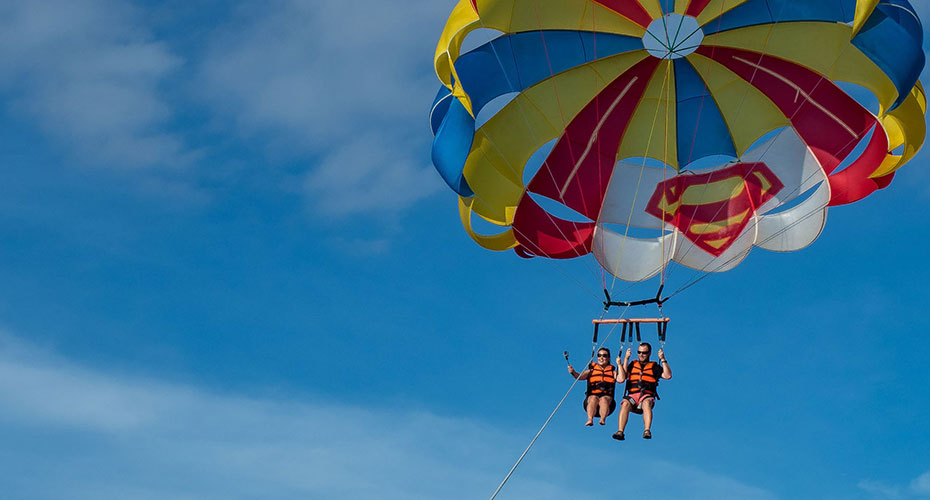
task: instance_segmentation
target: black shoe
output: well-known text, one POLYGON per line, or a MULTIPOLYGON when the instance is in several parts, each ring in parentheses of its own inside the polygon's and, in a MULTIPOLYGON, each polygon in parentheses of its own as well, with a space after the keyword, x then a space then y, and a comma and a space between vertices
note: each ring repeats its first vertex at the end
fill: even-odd
POLYGON ((618 431, 612 435, 613 439, 620 440, 620 441, 625 440, 625 436, 623 431, 618 431))
POLYGON ((643 439, 651 439, 652 437, 650 430, 645 430, 643 434, 643 439))

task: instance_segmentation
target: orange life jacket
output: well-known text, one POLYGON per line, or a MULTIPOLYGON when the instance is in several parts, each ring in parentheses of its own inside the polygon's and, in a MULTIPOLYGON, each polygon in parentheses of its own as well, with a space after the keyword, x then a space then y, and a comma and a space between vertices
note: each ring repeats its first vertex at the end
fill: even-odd
POLYGON ((587 382, 587 390, 586 395, 610 396, 614 395, 616 381, 615 368, 612 364, 608 364, 605 368, 597 364, 593 364, 587 382))
POLYGON ((658 399, 657 390, 658 380, 654 374, 657 363, 653 361, 642 364, 638 359, 630 363, 626 389, 627 394, 632 394, 642 392, 655 397, 658 399))

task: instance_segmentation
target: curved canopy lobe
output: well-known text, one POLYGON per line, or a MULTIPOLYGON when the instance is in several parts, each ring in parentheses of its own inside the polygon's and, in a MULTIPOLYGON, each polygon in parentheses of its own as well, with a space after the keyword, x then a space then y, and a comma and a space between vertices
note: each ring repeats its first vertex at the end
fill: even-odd
POLYGON ((891 183, 895 170, 910 161, 925 139, 926 97, 917 79, 924 65, 922 28, 912 5, 904 0, 568 0, 547 3, 530 0, 461 0, 450 17, 436 51, 436 71, 443 85, 430 112, 434 165, 457 195, 464 228, 478 244, 494 250, 512 249, 524 257, 572 258, 592 253, 607 272, 626 280, 645 280, 672 262, 708 272, 734 268, 754 247, 791 252, 811 244, 823 228, 828 207, 856 202, 891 183), (875 95, 881 107, 875 114, 846 92, 841 82, 855 83, 875 95), (463 38, 479 27, 499 30, 501 35, 461 54, 463 38), (479 234, 472 228, 473 214, 502 227, 500 234, 479 234), (631 237, 631 233, 655 232, 656 238, 631 237))

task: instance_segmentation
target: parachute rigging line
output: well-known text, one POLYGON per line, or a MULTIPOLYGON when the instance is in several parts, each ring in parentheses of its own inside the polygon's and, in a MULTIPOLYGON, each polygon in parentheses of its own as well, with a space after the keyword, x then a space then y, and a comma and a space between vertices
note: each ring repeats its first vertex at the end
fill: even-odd
MULTIPOLYGON (((710 273, 723 268, 734 260, 740 256, 737 255, 718 266, 709 272, 705 270, 711 265, 713 261, 709 263, 692 275, 692 279, 699 274, 703 273, 704 275, 696 281, 700 281, 710 273)), ((765 38, 762 44, 762 48, 759 54, 760 61, 767 53, 769 43, 777 21, 770 25, 765 38)), ((739 118, 742 114, 750 90, 747 86, 736 112, 734 120, 739 118)), ((707 191, 713 178, 717 171, 712 171, 708 177, 708 182, 702 186, 702 197, 707 191)), ((711 46, 711 57, 708 58, 706 67, 709 71, 715 52, 719 46, 715 44, 711 46)), ((693 154, 698 129, 695 125, 695 131, 691 146, 689 153, 689 161, 693 154)), ((703 108, 704 99, 708 92, 703 92, 701 98, 701 106, 698 115, 696 125, 700 123, 700 113, 703 108)), ((787 2, 781 4, 777 15, 773 16, 773 20, 781 17, 787 2)), ((743 181, 745 186, 746 179, 756 170, 754 165, 743 176, 743 181)), ((770 142, 759 158, 765 157, 775 142, 770 142)), ((721 4, 721 9, 720 14, 717 20, 718 28, 722 22, 723 4, 721 4)), ((682 260, 695 248, 691 246, 683 253, 682 260)), ((724 207, 720 206, 714 214, 713 220, 720 214, 724 207)), ((749 81, 753 80, 759 69, 754 69, 749 81)), ((686 288, 692 285, 687 285, 669 296, 669 298, 686 288)), ((789 118, 789 122, 802 109, 798 108, 793 115, 789 118)), ((692 218, 697 212, 698 208, 696 205, 692 212, 692 218)), ((817 88, 824 79, 821 75, 821 79, 815 87, 817 88)), ((738 158, 735 163, 741 163, 738 158)), ((835 67, 836 63, 835 61, 832 67, 835 67)), ((669 270, 669 276, 673 271, 669 270)), ((801 184, 799 184, 798 189, 800 188, 801 184)), ((779 234, 784 233, 782 230, 779 234)), ((806 179, 810 179, 809 175, 806 179)))
MULTIPOLYGON (((629 233, 637 199, 647 161, 647 157, 644 155, 637 184, 630 207, 630 210, 624 232, 624 239, 616 260, 618 266, 622 258, 629 233)), ((645 150, 647 154, 650 149, 655 130, 655 127, 659 113, 659 106, 657 106, 653 119, 645 150)), ((669 79, 671 66, 670 64, 666 66, 666 70, 660 94, 665 91, 667 86, 671 87, 669 79)), ((611 285, 611 291, 616 285, 617 279, 614 275, 611 285)), ((671 105, 666 98, 666 106, 671 105)), ((668 125, 668 121, 666 117, 666 128, 668 125)), ((663 169, 663 177, 665 174, 664 167, 663 169)), ((660 246, 664 248, 664 243, 660 246)), ((666 140, 668 135, 666 131, 666 140)))
MULTIPOLYGON (((671 59, 667 62, 665 79, 660 94, 664 91, 666 95, 665 97, 666 111, 664 141, 665 139, 665 146, 663 149, 663 164, 668 166, 668 140, 669 116, 671 105, 670 97, 671 91, 671 85, 669 78, 671 71, 671 59)), ((630 209, 630 212, 624 233, 624 239, 617 257, 617 266, 622 258, 628 235, 637 198, 645 169, 646 159, 645 154, 630 209)), ((662 242, 659 249, 660 253, 661 268, 660 277, 660 285, 655 302, 661 309, 662 301, 658 300, 667 279, 669 272, 669 264, 665 258, 665 243, 662 242)), ((708 92, 702 92, 699 109, 696 120, 694 135, 691 142, 691 148, 689 152, 689 164, 693 153, 699 128, 701 113, 703 109, 704 99, 708 92)), ((657 105, 645 150, 648 155, 655 130, 655 126, 658 116, 659 108, 657 105)), ((717 18, 718 28, 722 22, 722 18, 725 3, 721 1, 720 8, 717 18)), ((663 28, 666 33, 666 38, 668 38, 668 31, 666 17, 662 17, 663 28)), ((617 277, 614 275, 611 285, 611 292, 615 288, 617 277)), ((663 181, 667 181, 667 169, 663 166, 663 181)), ((741 113, 745 98, 745 93, 744 97, 737 112, 737 116, 741 113)), ((686 40, 702 29, 699 27, 684 39, 686 40)), ((648 30, 645 32, 661 43, 663 42, 648 30)), ((665 214, 663 211, 662 216, 662 225, 665 226, 665 214)), ((634 305, 643 305, 654 302, 641 303, 638 300, 634 305)), ((605 306, 609 308, 610 298, 608 293, 608 300, 605 306)), ((768 42, 768 39, 763 45, 763 54, 768 42)), ((711 48, 713 54, 716 49, 716 45, 711 48)), ((710 67, 711 60, 707 60, 707 66, 710 67)), ((678 31, 680 32, 682 24, 679 24, 678 31)), ((707 183, 703 188, 706 193, 707 183)), ((625 303, 618 303, 614 305, 622 305, 625 303)), ((691 250, 689 248, 685 255, 691 250)), ((697 207, 694 208, 696 213, 697 207)))
MULTIPOLYGON (((686 165, 690 164, 693 156, 698 133, 705 102, 705 98, 709 95, 709 91, 701 93, 698 111, 696 115, 694 131, 691 142, 686 165)), ((725 4, 721 3, 720 10, 717 17, 717 27, 718 33, 722 22, 725 4)), ((718 46, 714 45, 711 49, 711 58, 708 58, 706 65, 708 71, 711 66, 711 62, 718 46)), ((672 271, 669 271, 667 264, 663 265, 663 284, 668 278, 672 271)), ((738 117, 741 113, 746 93, 737 112, 738 117)), ((685 39, 687 40, 696 33, 701 30, 700 26, 685 39)), ((763 45, 763 54, 767 45, 767 40, 763 45)), ((685 256, 691 250, 690 249, 685 252, 685 256)), ((663 215, 663 225, 664 223, 664 213, 663 215)), ((706 185, 704 191, 706 194, 706 185)), ((748 88, 746 92, 748 95, 748 88)))
MULTIPOLYGON (((705 96, 709 93, 709 88, 708 91, 702 93, 695 129, 688 160, 692 158, 693 154, 700 122, 700 118, 704 103, 705 96)), ((760 52, 760 59, 765 56, 775 24, 778 23, 772 23, 768 30, 760 52)), ((734 120, 738 119, 742 114, 750 89, 747 87, 745 91, 735 114, 734 120)), ((712 180, 717 171, 712 171, 708 177, 708 182, 702 186, 701 197, 706 193, 712 180)), ((706 67, 709 70, 718 46, 719 45, 711 45, 711 57, 707 58, 706 67)), ((724 4, 721 2, 721 9, 718 15, 717 24, 719 29, 722 22, 724 9, 724 4)), ((773 20, 780 18, 787 1, 780 6, 777 15, 773 16, 773 20)), ((743 183, 752 173, 755 167, 751 167, 743 176, 743 183)), ((692 246, 687 249, 681 258, 683 259, 695 248, 692 246)), ((714 219, 718 216, 724 207, 720 206, 714 214, 714 219)), ((696 205, 691 213, 692 218, 697 213, 698 207, 696 205)), ((763 157, 771 147, 773 143, 770 143, 766 150, 762 155, 763 157)), ((663 279, 667 279, 673 271, 669 271, 663 279)), ((751 80, 755 77, 757 70, 754 70, 751 80)), ((700 270, 705 271, 709 264, 700 270)), ((722 265, 716 269, 722 268, 722 265)))
MULTIPOLYGON (((725 267, 742 256, 738 254, 708 271, 707 269, 714 262, 709 262, 706 266, 692 274, 691 278, 669 296, 668 298, 675 296, 706 278, 712 274, 725 267)), ((814 215, 823 208, 815 207, 798 219, 775 232, 760 242, 765 243, 780 235, 814 215)), ((777 23, 772 23, 767 33, 760 52, 760 59, 765 56, 772 33, 777 23)), ((740 116, 749 92, 748 87, 738 108, 736 116, 740 116)), ((821 74, 814 87, 809 93, 815 92, 823 82, 829 80, 821 74)), ((775 143, 770 141, 759 158, 764 158, 775 143)), ((836 59, 825 74, 831 74, 840 59, 836 59)), ((744 184, 749 175, 756 169, 753 165, 743 177, 744 184)), ((788 119, 790 123, 803 108, 799 107, 788 119)), ((861 139, 854 134, 854 138, 848 141, 844 148, 861 139)), ((752 80, 762 67, 756 66, 750 79, 752 80)), ((805 182, 813 177, 817 172, 812 172, 805 178, 805 182)), ((798 183, 798 185, 791 193, 796 193, 804 183, 798 183)), ((778 16, 779 18, 787 2, 781 5, 778 16)), ((719 207, 715 214, 715 218, 719 214, 723 207, 719 207)), ((841 193, 847 192, 852 186, 848 185, 841 193)), ((685 256, 694 248, 692 247, 685 251, 685 256)), ((718 45, 713 45, 711 50, 715 51, 718 45)), ((702 188, 706 191, 708 183, 702 188)), ((877 127, 872 133, 878 133, 877 127)), ((692 142, 692 151, 693 153, 694 142, 692 142)), ((710 66, 710 58, 707 65, 710 66)), ((823 182, 829 182, 826 178, 823 182)), ((702 105, 704 96, 702 94, 702 105)))
MULTIPOLYGON (((734 260, 741 256, 737 255, 708 271, 706 270, 709 265, 702 269, 696 272, 692 276, 692 280, 688 281, 678 289, 667 297, 667 299, 675 296, 713 274, 720 269, 726 266, 734 260)), ((785 226, 760 242, 765 243, 780 235, 809 218, 818 212, 822 208, 814 208, 795 221, 785 226)), ((847 185, 846 189, 838 192, 845 193, 852 187, 847 185)), ((853 143, 852 139, 847 145, 853 143)), ((805 179, 810 179, 810 175, 805 179)))
MULTIPOLYGON (((708 266, 692 275, 692 279, 687 282, 667 297, 666 300, 675 296, 708 277, 712 276, 716 272, 741 256, 737 255, 715 267, 709 271, 706 270, 708 266)), ((793 227, 809 218, 818 212, 821 208, 817 208, 808 212, 796 221, 787 225, 761 241, 763 243, 767 242, 789 230, 793 227)), ((838 192, 845 193, 849 188, 838 192)))
MULTIPOLYGON (((534 1, 534 10, 536 11, 537 23, 541 37, 543 41, 542 45, 549 70, 550 76, 554 76, 551 60, 549 56, 542 25, 535 0, 534 1)), ((489 135, 485 135, 485 139, 494 147, 504 160, 507 166, 515 176, 520 176, 520 172, 509 162, 501 149, 489 135)), ((538 141, 536 134, 527 117, 522 102, 517 98, 516 103, 521 117, 532 135, 534 140, 538 141)), ((577 248, 572 248, 577 258, 579 256, 581 261, 588 262, 589 269, 597 276, 597 264, 592 265, 577 248)), ((552 81, 553 88, 556 98, 564 129, 565 121, 564 111, 558 98, 558 92, 556 82, 552 81)), ((574 281, 593 297, 597 297, 596 293, 568 273, 561 269, 565 275, 569 277, 574 281)), ((495 57, 499 66, 504 70, 505 66, 494 44, 490 42, 489 46, 495 57)), ((555 222, 554 216, 547 211, 543 211, 556 229, 563 237, 567 239, 561 228, 555 222)), ((532 242, 529 237, 511 225, 511 229, 524 238, 527 242, 532 242)), ((514 85, 506 71, 503 71, 503 75, 510 87, 514 89, 514 85)), ((484 29, 490 29, 485 25, 484 18, 479 15, 478 20, 479 25, 484 29)), ((576 221, 569 221, 577 232, 578 228, 576 221)), ((569 152, 572 159, 575 159, 569 143, 569 152)), ((482 199, 478 193, 474 193, 475 198, 482 199)), ((537 246, 536 250, 542 252, 543 249, 537 246)), ((523 196, 530 196, 527 192, 523 196)), ((516 67, 516 58, 514 62, 516 67)))
MULTIPOLYGON (((562 405, 580 379, 575 378, 566 392, 535 435, 491 496, 489 500, 494 500, 499 493, 511 477, 514 472, 521 463, 562 405)), ((619 323, 613 325, 604 339, 597 347, 592 354, 585 366, 587 366, 595 360, 594 353, 606 343, 619 323)), ((623 315, 627 312, 628 307, 622 311, 619 319, 622 319, 623 315)), ((606 314, 606 310, 599 319, 602 320, 606 314)))

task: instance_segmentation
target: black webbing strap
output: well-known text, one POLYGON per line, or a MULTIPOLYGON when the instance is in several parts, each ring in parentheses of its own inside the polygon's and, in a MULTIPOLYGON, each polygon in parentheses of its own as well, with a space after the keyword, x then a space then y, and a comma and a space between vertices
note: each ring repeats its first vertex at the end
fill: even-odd
POLYGON ((605 287, 604 292, 607 300, 603 302, 605 311, 607 310, 612 306, 626 307, 642 305, 655 304, 662 306, 670 297, 661 298, 661 294, 664 288, 664 284, 659 286, 659 288, 655 297, 653 298, 634 301, 612 301, 609 292, 605 287))
POLYGON ((595 356, 597 348, 599 331, 599 324, 594 322, 594 331, 592 339, 592 350, 591 354, 592 362, 589 363, 588 367, 591 368, 596 360, 595 356))

